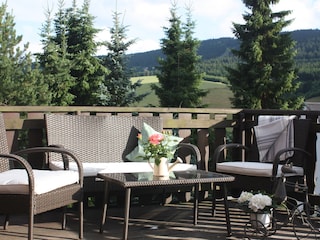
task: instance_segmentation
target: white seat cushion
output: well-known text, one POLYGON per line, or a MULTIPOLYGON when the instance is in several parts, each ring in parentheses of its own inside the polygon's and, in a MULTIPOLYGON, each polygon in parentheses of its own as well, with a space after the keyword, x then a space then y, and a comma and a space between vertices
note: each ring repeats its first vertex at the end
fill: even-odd
MULTIPOLYGON (((82 162, 84 174, 85 177, 90 177, 88 176, 95 177, 99 172, 108 173, 126 173, 145 172, 149 172, 153 171, 148 162, 120 162, 98 163, 88 163, 84 162, 83 164, 82 162)), ((178 171, 196 169, 196 165, 192 164, 178 163, 173 167, 172 171, 178 171)), ((54 161, 50 163, 50 168, 55 170, 59 169, 63 169, 63 163, 60 161, 54 161)), ((69 170, 75 170, 78 168, 74 162, 69 162, 69 170)))
MULTIPOLYGON (((216 167, 216 171, 225 173, 242 175, 249 176, 268 177, 272 177, 272 171, 273 165, 269 163, 255 162, 243 162, 239 161, 237 162, 227 162, 217 163, 216 167)), ((303 168, 294 166, 293 169, 296 173, 298 175, 302 176, 303 174, 303 168)), ((277 177, 280 177, 282 172, 281 169, 282 165, 279 165, 277 175, 277 177)))
MULTIPOLYGON (((52 190, 78 182, 79 178, 79 174, 74 171, 67 171, 61 170, 57 171, 43 170, 33 170, 35 186, 34 190, 35 194, 41 194, 52 191, 52 190)), ((28 194, 29 190, 28 185, 28 178, 26 170, 22 169, 13 169, 0 173, 0 194, 28 194)))

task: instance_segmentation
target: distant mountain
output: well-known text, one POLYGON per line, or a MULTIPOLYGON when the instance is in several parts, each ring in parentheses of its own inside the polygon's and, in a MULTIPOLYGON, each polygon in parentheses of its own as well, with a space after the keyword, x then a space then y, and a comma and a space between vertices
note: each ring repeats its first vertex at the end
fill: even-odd
POLYGON ((144 69, 148 69, 150 70, 154 68, 154 67, 158 65, 158 59, 159 57, 163 57, 162 51, 160 49, 158 50, 154 50, 140 53, 130 54, 128 56, 129 60, 128 65, 128 67, 134 69, 134 72, 140 72, 144 70, 144 69))
MULTIPOLYGON (((238 48, 239 44, 238 39, 225 37, 225 38, 202 40, 198 50, 198 54, 202 57, 202 61, 219 58, 230 55, 230 49, 234 49, 238 48)), ((129 67, 134 69, 134 71, 140 72, 146 70, 146 69, 151 70, 158 65, 158 58, 163 56, 162 52, 159 48, 159 50, 147 51, 147 52, 131 54, 129 56, 129 67)), ((298 30, 291 32, 292 37, 297 43, 297 48, 303 50, 303 54, 300 50, 297 56, 299 58, 305 58, 306 54, 310 54, 314 49, 307 49, 308 42, 318 39, 318 46, 320 46, 320 30, 298 30)))
MULTIPOLYGON (((198 54, 202 56, 202 60, 205 60, 215 58, 222 56, 227 53, 227 50, 231 48, 237 48, 239 44, 237 39, 230 38, 221 38, 217 39, 213 39, 205 40, 201 41, 198 51, 198 54)), ((129 57, 129 67, 135 69, 135 71, 142 71, 146 69, 152 70, 154 67, 158 65, 158 58, 164 56, 160 48, 157 50, 149 51, 145 52, 132 54, 128 55, 129 57)))

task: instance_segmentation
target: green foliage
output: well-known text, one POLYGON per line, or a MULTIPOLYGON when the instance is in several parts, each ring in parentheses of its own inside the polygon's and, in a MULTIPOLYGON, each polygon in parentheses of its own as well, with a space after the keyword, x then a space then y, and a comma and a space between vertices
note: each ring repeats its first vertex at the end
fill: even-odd
POLYGON ((100 87, 108 71, 102 64, 101 60, 96 57, 95 56, 99 43, 95 42, 94 37, 100 30, 93 28, 93 23, 94 17, 89 14, 89 0, 85 0, 81 8, 78 8, 74 0, 72 7, 67 9, 63 9, 63 0, 61 0, 59 12, 54 21, 55 25, 55 37, 53 37, 54 43, 60 48, 63 53, 60 57, 62 57, 61 61, 65 64, 70 73, 68 79, 68 83, 66 87, 70 88, 69 93, 69 97, 72 97, 73 105, 98 105, 99 101, 100 87))
POLYGON ((0 104, 5 105, 38 105, 47 104, 50 100, 50 94, 48 94, 48 88, 40 71, 37 64, 33 64, 32 61, 31 54, 27 52, 28 46, 26 43, 22 49, 18 46, 22 40, 22 36, 16 36, 14 17, 7 12, 7 3, 2 3, 0 7, 0 81, 1 85, 0 96, 0 104))
POLYGON ((108 72, 99 59, 95 57, 98 44, 94 40, 95 35, 100 31, 97 29, 93 28, 93 23, 94 17, 89 14, 89 0, 85 0, 81 9, 73 7, 67 11, 68 15, 68 28, 69 26, 67 37, 68 52, 71 56, 73 61, 73 66, 71 70, 71 74, 76 80, 76 85, 70 91, 76 96, 74 105, 96 105, 99 103, 100 87, 103 83, 104 77, 108 72))
POLYGON ((235 107, 241 108, 264 109, 297 109, 301 108, 303 102, 303 98, 297 97, 295 93, 300 85, 296 82, 297 76, 297 72, 294 65, 294 58, 295 54, 293 41, 288 33, 281 33, 282 29, 291 23, 283 19, 291 12, 287 11, 273 13, 269 5, 278 3, 280 1, 270 0, 259 0, 255 1, 247 0, 243 0, 244 4, 252 11, 244 13, 243 17, 246 23, 244 24, 233 24, 234 27, 233 31, 235 35, 240 41, 240 50, 233 49, 232 53, 239 59, 236 68, 227 68, 228 72, 228 77, 234 96, 232 100, 235 107))
POLYGON ((48 9, 46 15, 46 21, 42 28, 41 34, 43 47, 43 52, 37 55, 42 72, 49 86, 51 100, 50 105, 99 105, 99 100, 100 88, 104 80, 104 76, 108 73, 107 69, 103 66, 101 60, 95 56, 99 44, 94 39, 99 30, 93 27, 93 21, 94 17, 89 14, 89 0, 85 0, 81 8, 78 8, 74 0, 71 8, 64 8, 64 0, 59 0, 59 9, 53 21, 53 30, 52 25, 51 13, 48 9))
POLYGON ((228 80, 224 77, 219 76, 207 75, 206 75, 202 78, 206 81, 219 82, 223 83, 228 84, 228 80))
POLYGON ((159 72, 157 76, 159 80, 159 85, 152 85, 152 88, 160 100, 161 107, 197 107, 201 106, 201 98, 207 94, 207 91, 199 88, 202 77, 197 67, 197 63, 201 60, 197 54, 197 50, 200 42, 193 38, 193 31, 195 24, 191 18, 190 9, 188 12, 187 21, 184 25, 176 14, 176 7, 174 4, 171 10, 170 9, 171 17, 169 20, 170 24, 169 28, 164 27, 166 38, 161 39, 161 45, 162 51, 165 57, 158 60, 160 65, 158 68, 159 72))
POLYGON ((293 37, 297 40, 296 50, 297 48, 296 64, 298 71, 299 80, 301 81, 301 86, 299 90, 299 93, 304 95, 306 99, 311 98, 316 96, 320 96, 320 87, 319 89, 320 76, 320 30, 300 30, 292 33, 293 37))
POLYGON ((131 40, 126 42, 126 35, 127 27, 120 24, 119 21, 119 13, 115 12, 113 18, 114 22, 114 26, 110 30, 111 37, 111 41, 106 43, 107 49, 109 50, 107 56, 103 58, 104 65, 111 70, 109 74, 105 76, 104 81, 100 86, 99 103, 106 106, 128 106, 133 103, 141 101, 148 93, 137 95, 136 88, 142 85, 140 81, 133 83, 130 80, 127 64, 127 59, 126 52, 129 46, 131 46, 136 40, 131 40))
MULTIPOLYGON (((75 79, 71 76, 70 72, 72 63, 67 52, 66 33, 66 26, 59 25, 60 29, 56 29, 57 36, 59 33, 60 45, 54 39, 52 27, 52 23, 51 14, 49 8, 46 13, 46 21, 43 26, 41 34, 43 47, 43 52, 37 55, 41 68, 43 74, 49 87, 51 95, 51 101, 50 105, 64 106, 71 105, 75 97, 74 95, 70 93, 70 89, 75 85, 75 79)), ((61 22, 59 23, 66 22, 65 16, 60 5, 60 9, 56 16, 56 23, 61 22)))

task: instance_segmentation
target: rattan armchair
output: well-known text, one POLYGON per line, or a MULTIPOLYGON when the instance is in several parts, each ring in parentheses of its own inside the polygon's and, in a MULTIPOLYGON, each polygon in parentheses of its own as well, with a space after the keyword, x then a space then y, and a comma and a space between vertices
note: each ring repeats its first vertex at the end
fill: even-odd
MULTIPOLYGON (((0 114, 0 214, 5 215, 4 229, 7 229, 9 222, 9 216, 16 214, 28 214, 28 240, 33 239, 34 216, 37 214, 64 207, 70 204, 77 203, 79 206, 79 239, 83 238, 83 173, 82 164, 72 152, 64 149, 53 147, 39 147, 23 150, 14 154, 10 154, 8 148, 4 120, 2 114, 0 114), (35 152, 47 154, 49 153, 63 155, 65 160, 75 161, 78 167, 78 172, 66 170, 57 171, 33 169, 27 160, 23 156, 35 152)), ((62 224, 62 228, 65 229, 65 215, 62 224)))
MULTIPOLYGON (((306 152, 309 133, 311 122, 307 119, 294 119, 292 122, 293 133, 292 131, 292 146, 274 149, 274 154, 269 156, 270 160, 265 162, 261 161, 261 156, 257 144, 257 129, 251 132, 255 134, 251 136, 252 143, 246 146, 239 143, 230 143, 218 146, 215 150, 213 158, 214 168, 215 171, 232 175, 236 177, 236 179, 230 186, 231 193, 237 198, 243 189, 248 191, 253 190, 255 191, 260 190, 273 193, 275 189, 277 181, 282 174, 282 170, 292 171, 289 177, 294 178, 301 179, 302 182, 306 177, 307 169, 310 164, 310 154, 306 152)), ((261 142, 263 143, 268 142, 272 133, 266 131, 267 135, 261 142)), ((280 145, 284 143, 284 139, 281 139, 280 145)), ((274 142, 271 146, 276 146, 274 142)), ((271 152, 271 148, 266 150, 271 152)), ((280 140, 279 136, 276 140, 280 140)))

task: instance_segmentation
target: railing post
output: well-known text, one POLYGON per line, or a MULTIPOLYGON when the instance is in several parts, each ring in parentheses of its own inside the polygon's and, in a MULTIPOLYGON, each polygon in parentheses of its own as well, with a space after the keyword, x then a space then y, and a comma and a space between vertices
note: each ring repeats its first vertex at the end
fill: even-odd
MULTIPOLYGON (((18 150, 19 149, 19 145, 18 141, 19 137, 19 131, 18 131, 15 129, 11 129, 6 131, 7 138, 9 150, 9 152, 13 152, 18 150)), ((5 120, 18 119, 20 118, 20 113, 18 112, 7 112, 3 114, 5 120)))
POLYGON ((307 150, 310 154, 311 152, 311 162, 312 163, 308 164, 306 177, 307 175, 307 181, 308 189, 309 193, 313 193, 315 188, 315 173, 317 157, 317 143, 316 145, 317 139, 317 116, 310 116, 307 118, 311 120, 311 125, 307 144, 306 145, 307 150))
MULTIPOLYGON (((43 124, 42 128, 30 128, 28 131, 28 146, 26 146, 30 148, 33 147, 37 147, 41 146, 46 145, 46 138, 44 130, 45 129, 45 125, 43 124)), ((31 153, 33 154, 29 154, 28 159, 29 162, 33 168, 40 169, 45 168, 47 167, 45 155, 44 153, 31 153)), ((28 117, 28 121, 32 121, 32 119, 44 119, 44 113, 28 113, 27 116, 28 117)))

